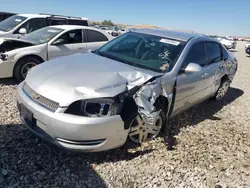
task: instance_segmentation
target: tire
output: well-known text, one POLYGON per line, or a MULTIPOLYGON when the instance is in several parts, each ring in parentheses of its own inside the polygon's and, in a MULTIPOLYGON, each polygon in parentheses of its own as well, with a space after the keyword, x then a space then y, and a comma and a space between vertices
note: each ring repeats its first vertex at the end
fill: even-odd
POLYGON ((137 112, 134 112, 128 120, 126 121, 125 126, 129 127, 130 131, 128 135, 128 138, 133 142, 137 144, 141 144, 140 143, 149 141, 155 138, 164 130, 166 121, 166 116, 163 110, 161 110, 159 116, 156 123, 157 125, 153 127, 149 126, 149 123, 147 127, 147 125, 145 120, 143 121, 144 117, 142 117, 142 115, 137 112), (142 123, 139 125, 137 118, 139 118, 142 123), (152 130, 157 134, 152 134, 147 131, 152 131, 152 130), (144 139, 145 135, 147 135, 146 138, 145 137, 144 139), (158 127, 157 128, 157 129, 154 128, 158 127))
POLYGON ((16 80, 20 82, 24 80, 30 68, 31 68, 41 63, 41 61, 36 58, 32 57, 25 57, 21 59, 17 62, 17 63, 14 69, 14 76, 16 80))
POLYGON ((231 84, 230 80, 226 79, 227 80, 222 80, 220 85, 218 89, 213 98, 216 100, 220 100, 224 98, 230 86, 230 82, 231 84))

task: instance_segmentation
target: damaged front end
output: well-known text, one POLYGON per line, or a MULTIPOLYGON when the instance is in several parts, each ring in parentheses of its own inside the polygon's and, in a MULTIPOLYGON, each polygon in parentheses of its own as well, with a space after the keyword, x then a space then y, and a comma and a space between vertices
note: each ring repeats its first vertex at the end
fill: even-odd
POLYGON ((1 60, 6 61, 8 56, 6 53, 7 52, 17 49, 27 47, 35 45, 27 41, 25 41, 18 39, 9 39, 5 38, 7 39, 1 39, 0 44, 0 58, 1 60))
POLYGON ((131 140, 137 143, 142 143, 151 140, 160 134, 161 130, 164 128, 166 120, 166 115, 169 108, 168 104, 169 96, 162 86, 160 76, 154 77, 141 86, 137 86, 132 89, 121 94, 120 100, 119 113, 125 123, 125 129, 129 129, 129 136, 131 140))

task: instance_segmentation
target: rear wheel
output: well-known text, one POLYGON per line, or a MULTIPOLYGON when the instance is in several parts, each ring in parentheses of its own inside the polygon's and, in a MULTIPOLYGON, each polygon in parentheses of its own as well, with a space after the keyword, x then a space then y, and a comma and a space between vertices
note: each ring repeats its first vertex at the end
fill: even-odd
POLYGON ((17 80, 21 82, 22 81, 26 78, 27 74, 31 68, 41 63, 37 58, 31 57, 27 57, 20 59, 17 63, 14 70, 14 76, 17 80))
POLYGON ((225 97, 226 94, 230 86, 230 82, 231 84, 230 80, 226 79, 227 80, 222 80, 222 81, 219 88, 218 89, 214 97, 216 100, 220 100, 225 97))

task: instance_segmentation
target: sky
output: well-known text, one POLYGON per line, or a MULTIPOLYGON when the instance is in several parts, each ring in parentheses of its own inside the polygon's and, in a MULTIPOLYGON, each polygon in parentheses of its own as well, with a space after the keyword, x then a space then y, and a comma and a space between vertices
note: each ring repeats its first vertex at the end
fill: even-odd
POLYGON ((182 30, 190 30, 201 33, 219 35, 244 36, 250 36, 250 26, 249 22, 250 16, 250 0, 198 0, 69 0, 0 0, 1 4, 0 11, 5 11, 21 13, 48 13, 75 16, 86 17, 93 21, 111 20, 115 23, 126 24, 148 24, 171 29, 182 30))

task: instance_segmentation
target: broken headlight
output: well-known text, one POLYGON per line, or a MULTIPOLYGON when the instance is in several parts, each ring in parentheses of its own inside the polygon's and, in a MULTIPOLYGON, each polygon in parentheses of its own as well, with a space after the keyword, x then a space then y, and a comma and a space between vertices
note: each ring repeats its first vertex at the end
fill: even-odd
POLYGON ((119 105, 112 99, 102 98, 104 99, 81 100, 73 103, 72 103, 65 112, 66 113, 70 114, 83 116, 90 117, 97 117, 112 116, 117 114, 118 113, 119 105))
POLYGON ((8 55, 3 53, 0 54, 0 59, 3 59, 1 60, 6 61, 8 59, 8 55))

